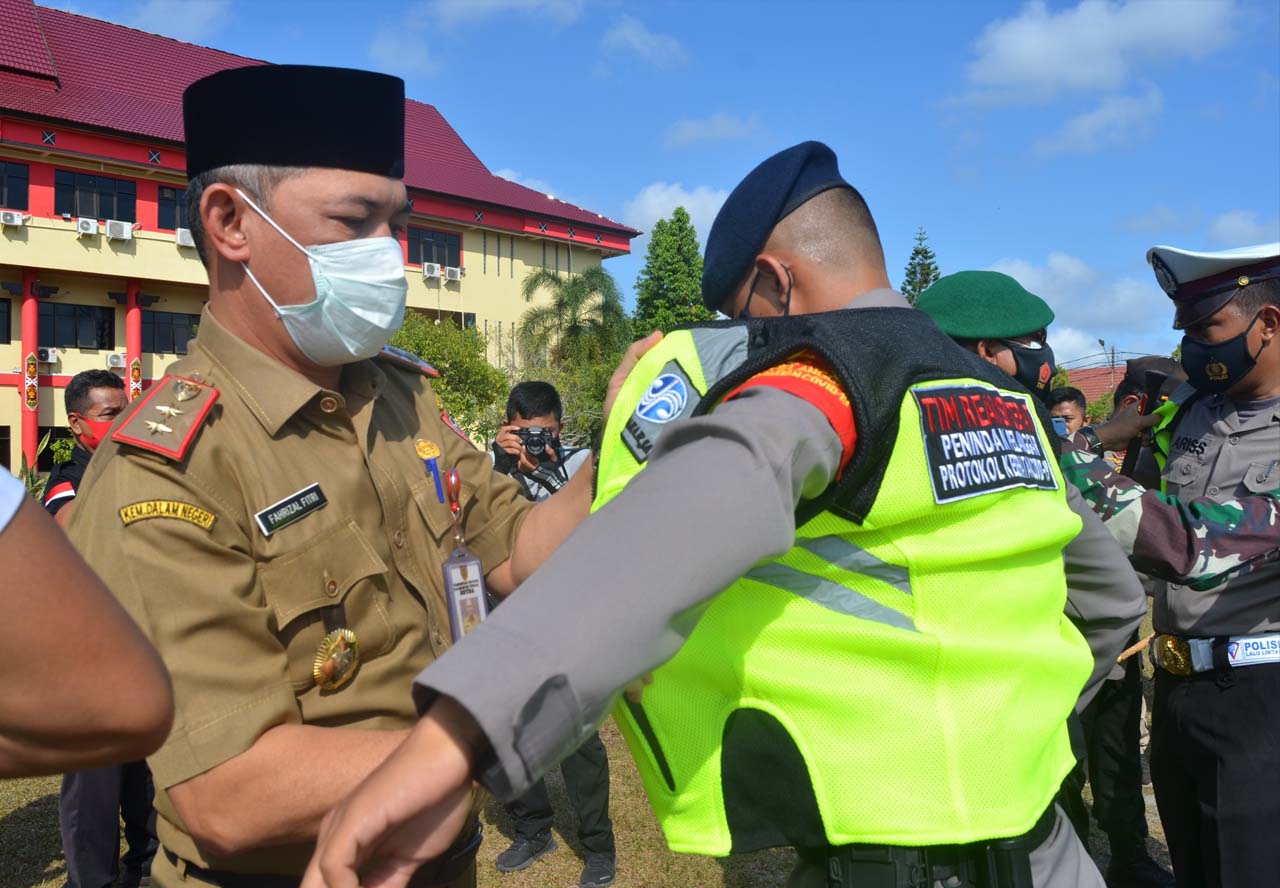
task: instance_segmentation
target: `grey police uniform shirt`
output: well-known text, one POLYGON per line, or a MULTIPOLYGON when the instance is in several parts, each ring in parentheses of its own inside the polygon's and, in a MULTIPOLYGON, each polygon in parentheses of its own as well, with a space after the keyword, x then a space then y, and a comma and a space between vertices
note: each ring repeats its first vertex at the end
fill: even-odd
MULTIPOLYGON (((707 602, 759 562, 782 555, 794 544, 796 503, 819 496, 836 476, 842 445, 822 412, 802 399, 778 390, 754 386, 707 415, 670 425, 627 490, 588 520, 485 623, 417 677, 413 695, 421 712, 440 694, 451 696, 472 714, 490 741, 493 754, 478 767, 478 779, 503 801, 520 795, 590 736, 611 708, 620 688, 670 659, 687 639, 707 602)), ((1144 614, 1145 599, 1123 552, 1077 493, 1071 506, 1085 524, 1081 533, 1064 551, 1069 590, 1067 613, 1084 632, 1097 660, 1081 708, 1096 690, 1144 614)), ((908 306, 901 294, 879 289, 860 297, 848 308, 908 306)))
MULTIPOLYGON (((1280 489, 1280 398, 1243 406, 1222 395, 1204 395, 1189 406, 1179 419, 1171 437, 1170 455, 1162 475, 1168 493, 1184 500, 1202 496, 1218 501, 1280 489), (1244 406, 1247 418, 1242 418, 1237 409, 1244 406)), ((1194 591, 1181 584, 1157 582, 1154 592, 1153 625, 1157 632, 1193 637, 1213 637, 1280 631, 1280 562, 1273 562, 1232 578, 1208 590, 1194 591)))

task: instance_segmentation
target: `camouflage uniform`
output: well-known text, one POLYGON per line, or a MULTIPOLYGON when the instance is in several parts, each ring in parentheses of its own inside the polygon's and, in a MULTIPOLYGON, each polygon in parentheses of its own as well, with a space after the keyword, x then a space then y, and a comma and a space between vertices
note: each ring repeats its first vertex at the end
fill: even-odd
POLYGON ((1196 591, 1215 588, 1229 576, 1244 575, 1265 562, 1280 560, 1280 489, 1219 502, 1203 497, 1185 500, 1146 488, 1120 473, 1108 462, 1082 450, 1064 453, 1060 462, 1065 477, 1078 488, 1123 548, 1137 570, 1196 591))

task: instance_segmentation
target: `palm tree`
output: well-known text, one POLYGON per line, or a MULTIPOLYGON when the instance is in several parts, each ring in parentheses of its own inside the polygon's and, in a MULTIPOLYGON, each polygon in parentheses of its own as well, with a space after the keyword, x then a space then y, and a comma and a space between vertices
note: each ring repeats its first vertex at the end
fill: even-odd
POLYGON ((618 287, 610 274, 601 267, 595 267, 569 277, 544 269, 532 271, 522 280, 521 293, 527 303, 533 301, 544 288, 550 292, 550 302, 529 308, 521 318, 519 330, 522 350, 526 356, 546 359, 558 364, 599 359, 624 349, 629 338, 629 323, 618 287))

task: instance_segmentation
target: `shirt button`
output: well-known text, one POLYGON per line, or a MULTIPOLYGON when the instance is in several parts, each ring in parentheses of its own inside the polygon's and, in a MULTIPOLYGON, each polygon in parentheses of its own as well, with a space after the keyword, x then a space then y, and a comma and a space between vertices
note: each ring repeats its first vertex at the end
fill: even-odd
POLYGON ((405 536, 402 530, 396 530, 393 536, 394 545, 398 548, 403 548, 405 543, 405 536))
POLYGON ((1191 467, 1188 463, 1183 463, 1180 467, 1180 471, 1183 475, 1191 473, 1191 467))
POLYGON ((1229 437, 1228 442, 1231 445, 1236 445, 1238 442, 1238 436, 1234 435, 1229 437))
POLYGON ((433 629, 433 642, 436 647, 443 647, 443 639, 441 634, 438 628, 433 629))
POLYGON ((335 397, 329 396, 323 396, 319 403, 320 409, 325 413, 330 414, 336 411, 338 407, 338 403, 335 397))
POLYGON ((338 583, 332 578, 326 581, 324 588, 326 594, 331 597, 336 596, 338 589, 338 583))
POLYGON ((1209 495, 1216 495, 1220 492, 1220 488, 1217 486, 1210 486, 1207 491, 1209 495))

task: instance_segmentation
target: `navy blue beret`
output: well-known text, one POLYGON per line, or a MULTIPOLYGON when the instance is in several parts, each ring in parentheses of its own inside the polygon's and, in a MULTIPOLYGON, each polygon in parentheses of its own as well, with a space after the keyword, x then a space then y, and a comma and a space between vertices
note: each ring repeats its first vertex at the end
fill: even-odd
POLYGON ((360 70, 300 65, 254 65, 221 71, 196 81, 184 91, 183 106, 188 178, 214 168, 235 164, 338 168, 402 179, 404 166, 404 82, 398 77, 360 70))
POLYGON ((823 192, 836 187, 852 187, 840 176, 836 154, 822 142, 808 141, 779 152, 761 163, 738 184, 719 211, 707 238, 702 280, 703 303, 711 310, 718 310, 732 295, 745 276, 776 225, 798 207, 823 192))

